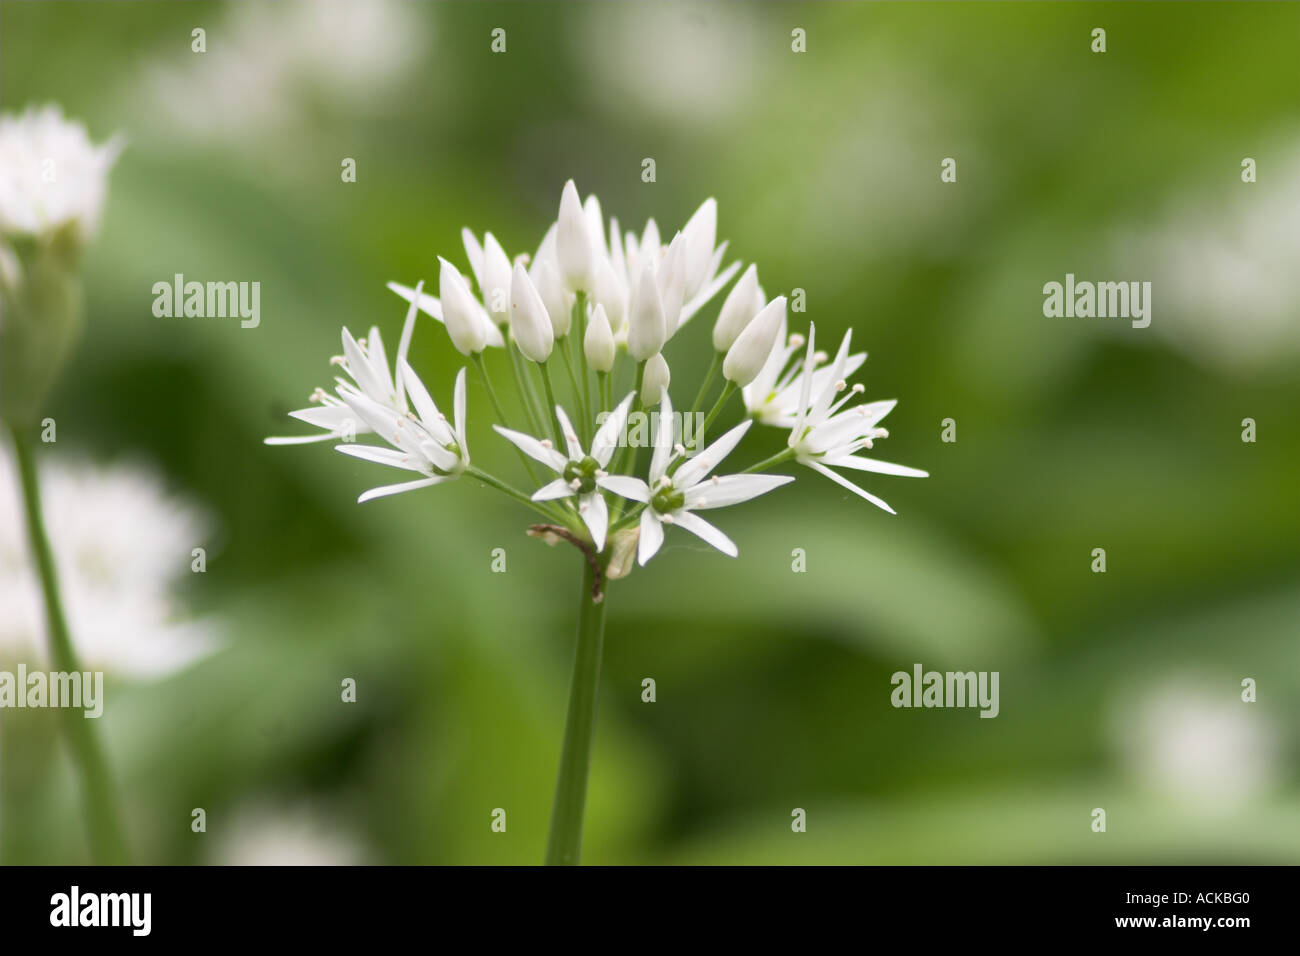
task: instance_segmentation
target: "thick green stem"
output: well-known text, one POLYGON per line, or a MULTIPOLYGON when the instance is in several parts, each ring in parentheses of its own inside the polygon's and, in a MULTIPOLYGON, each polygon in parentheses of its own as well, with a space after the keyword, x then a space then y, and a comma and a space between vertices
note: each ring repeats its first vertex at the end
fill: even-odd
MULTIPOLYGON (((62 715, 74 760, 80 772, 84 804, 93 858, 100 864, 120 865, 129 861, 115 789, 94 723, 76 708, 63 708, 62 715)), ((44 525, 39 487, 32 445, 26 432, 15 426, 12 433, 24 499, 29 542, 43 588, 52 665, 57 672, 74 673, 81 670, 64 615, 53 555, 44 525)))
POLYGON ((545 861, 547 865, 578 865, 580 857, 588 779, 594 734, 604 629, 605 603, 592 601, 596 570, 584 561, 578 625, 566 722, 545 861))

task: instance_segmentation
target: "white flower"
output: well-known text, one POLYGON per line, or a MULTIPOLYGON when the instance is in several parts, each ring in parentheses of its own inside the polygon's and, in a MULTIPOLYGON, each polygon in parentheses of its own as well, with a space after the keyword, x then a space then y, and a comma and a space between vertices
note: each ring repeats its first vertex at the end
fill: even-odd
POLYGON ((638 544, 638 564, 645 565, 661 547, 664 537, 663 524, 672 524, 685 528, 725 554, 735 557, 739 550, 726 535, 693 512, 745 502, 794 480, 792 476, 745 474, 710 477, 712 471, 736 446, 753 422, 748 420, 733 428, 694 457, 688 459, 670 476, 669 467, 685 450, 681 445, 673 446, 674 422, 670 397, 666 393, 662 400, 648 483, 630 476, 610 476, 601 483, 603 487, 626 498, 646 504, 640 519, 640 536, 638 544))
POLYGON ((592 239, 589 232, 588 221, 573 180, 568 180, 563 189, 557 222, 556 251, 561 277, 571 290, 586 289, 590 288, 593 269, 592 239))
POLYGON ((544 303, 523 265, 519 263, 515 265, 510 283, 509 308, 511 332, 520 350, 526 358, 538 363, 543 363, 550 357, 554 344, 554 334, 551 321, 544 303))
MULTIPOLYGON (((210 520, 190 501, 168 493, 160 476, 142 465, 101 466, 67 462, 53 455, 39 464, 44 517, 56 565, 70 631, 83 667, 139 678, 159 678, 182 669, 218 648, 215 622, 188 620, 173 588, 191 574, 194 548, 210 546, 210 520)), ((14 463, 6 446, 0 445, 0 655, 44 658, 47 646, 43 591, 32 564, 25 528, 24 511, 14 463)))
POLYGON ((259 804, 240 806, 223 827, 212 851, 211 863, 223 866, 349 866, 370 864, 372 854, 363 842, 342 822, 316 803, 303 803, 290 806, 259 804))
POLYGON ((756 266, 751 264, 742 275, 724 301, 715 324, 712 340, 715 350, 722 353, 727 352, 740 334, 764 307, 761 290, 758 284, 756 266))
POLYGON ((568 416, 560 406, 556 406, 555 413, 565 440, 567 456, 557 451, 549 440, 540 440, 520 432, 494 425, 495 430, 514 444, 525 454, 547 466, 561 476, 538 490, 532 497, 535 502, 577 496, 580 516, 590 532, 597 552, 603 550, 608 526, 608 507, 599 489, 616 480, 605 471, 618 447, 634 393, 630 393, 604 421, 593 437, 590 454, 585 453, 568 416))
POLYGON ((496 328, 482 305, 475 299, 463 277, 453 264, 440 257, 440 281, 439 288, 444 324, 453 344, 460 353, 467 356, 481 352, 486 346, 488 339, 488 328, 496 328))
POLYGON ((642 403, 647 406, 657 405, 667 392, 671 378, 670 369, 661 352, 656 354, 646 361, 642 386, 642 403))
POLYGON ((421 488, 454 479, 469 466, 470 460, 465 431, 466 421, 466 369, 459 370, 454 389, 454 420, 451 425, 438 409, 420 379, 403 359, 398 365, 398 380, 403 384, 414 408, 413 412, 403 412, 375 401, 361 391, 340 386, 339 394, 351 409, 381 438, 391 444, 391 448, 351 443, 337 445, 336 450, 361 459, 419 473, 425 477, 411 481, 369 489, 358 498, 359 503, 384 496, 421 488))
POLYGON ((771 355, 786 320, 786 297, 778 296, 751 320, 740 333, 726 354, 722 367, 725 378, 731 382, 742 387, 750 384, 758 375, 771 355))
POLYGON ((607 373, 612 370, 616 355, 616 347, 611 328, 603 305, 597 304, 592 313, 584 339, 584 354, 588 363, 594 371, 607 373))
MULTIPOLYGON (((396 282, 389 281, 387 287, 409 303, 416 305, 419 310, 445 325, 443 305, 439 298, 429 294, 396 282)), ((470 299, 477 308, 483 328, 486 346, 500 348, 505 346, 505 339, 501 331, 487 313, 486 309, 475 301, 471 294, 470 299)))
MULTIPOLYGON (((395 377, 389 369, 387 356, 378 327, 372 327, 367 339, 355 340, 345 326, 342 331, 343 355, 335 357, 332 362, 340 367, 352 380, 336 379, 340 389, 356 389, 374 402, 392 409, 396 414, 405 414, 408 410, 403 383, 400 376, 395 377)), ((312 396, 315 406, 290 412, 290 416, 324 430, 318 435, 268 438, 264 440, 267 445, 303 444, 329 440, 348 440, 358 434, 370 432, 372 428, 358 417, 342 398, 317 388, 312 396)), ((432 297, 424 296, 421 283, 412 293, 398 348, 397 365, 399 369, 405 365, 419 300, 432 297)))
POLYGON ((481 246, 470 229, 462 229, 462 238, 468 259, 486 310, 496 324, 505 324, 508 320, 508 305, 512 282, 512 267, 511 260, 491 232, 486 233, 481 246))
POLYGON ((325 430, 321 435, 265 439, 266 444, 280 445, 343 439, 337 450, 352 456, 420 473, 424 478, 372 489, 361 495, 358 502, 439 483, 458 476, 470 464, 465 434, 465 368, 457 376, 454 395, 454 427, 449 425, 406 359, 419 301, 423 294, 417 285, 405 321, 394 370, 390 371, 379 329, 372 328, 367 340, 355 340, 346 327, 342 331, 344 355, 334 359, 353 380, 338 379, 334 397, 319 389, 313 397, 320 405, 290 413, 294 417, 325 430), (374 432, 393 448, 355 444, 350 439, 356 434, 374 432))
POLYGON ((629 354, 637 361, 643 361, 660 352, 667 339, 666 322, 660 293, 656 282, 653 268, 647 263, 643 267, 630 312, 627 341, 629 354))
MULTIPOLYGON (((755 379, 741 391, 748 414, 762 424, 789 429, 797 420, 805 359, 802 355, 791 365, 790 359, 808 344, 803 336, 796 334, 786 337, 786 325, 783 320, 777 340, 786 344, 775 347, 755 379)), ((818 394, 832 380, 834 369, 826 365, 827 357, 824 352, 815 352, 810 356, 814 372, 811 393, 818 394)), ((867 356, 865 352, 848 355, 842 375, 846 378, 851 375, 864 363, 867 356)))
POLYGON ((115 138, 99 146, 92 143, 83 124, 65 119, 59 106, 49 105, 40 108, 30 107, 18 116, 0 116, 0 235, 46 235, 70 226, 81 240, 90 239, 96 232, 107 190, 107 176, 121 149, 121 141, 115 138))
POLYGON ((851 331, 846 333, 833 364, 819 387, 814 351, 815 328, 810 327, 796 417, 787 442, 797 461, 820 473, 891 514, 896 513, 887 503, 833 471, 834 467, 908 477, 928 477, 928 473, 914 468, 868 458, 854 454, 862 448, 870 449, 875 439, 887 437, 888 432, 877 424, 896 404, 895 400, 879 401, 854 407, 842 412, 838 411, 848 400, 863 391, 859 384, 848 390, 844 377, 847 366, 851 331), (848 391, 845 396, 832 405, 832 401, 839 391, 848 391))

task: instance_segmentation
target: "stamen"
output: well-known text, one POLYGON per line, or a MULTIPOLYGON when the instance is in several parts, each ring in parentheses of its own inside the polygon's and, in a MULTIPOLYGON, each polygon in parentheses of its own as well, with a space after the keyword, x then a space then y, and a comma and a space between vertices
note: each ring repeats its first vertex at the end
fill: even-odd
POLYGON ((720 484, 720 480, 719 476, 715 475, 711 477, 712 484, 716 486, 720 484))
POLYGON ((335 355, 330 358, 329 363, 330 365, 346 366, 346 357, 342 355, 335 355))
POLYGON ((601 478, 608 477, 609 473, 608 471, 602 469, 598 469, 594 472, 595 478, 601 478))
POLYGON ((663 523, 671 525, 675 523, 675 519, 671 513, 665 513, 660 516, 661 520, 663 523))
POLYGON ((572 489, 576 491, 580 489, 582 484, 580 479, 575 478, 570 481, 569 485, 572 489))
POLYGON ((813 360, 815 364, 820 364, 826 362, 828 359, 828 354, 824 351, 819 350, 813 354, 813 360))
POLYGON ((541 446, 546 449, 550 449, 553 448, 553 444, 550 439, 542 439, 540 442, 541 446))
POLYGON ((797 333, 789 335, 788 344, 791 348, 799 348, 806 345, 806 339, 801 335, 797 333))

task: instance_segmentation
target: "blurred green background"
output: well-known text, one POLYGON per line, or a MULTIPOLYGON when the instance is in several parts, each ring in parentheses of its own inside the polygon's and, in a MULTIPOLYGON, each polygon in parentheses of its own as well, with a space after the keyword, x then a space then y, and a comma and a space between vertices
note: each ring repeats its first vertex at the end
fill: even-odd
MULTIPOLYGON (((465 267, 459 229, 493 230, 510 254, 534 250, 569 176, 626 226, 652 217, 670 232, 711 195, 732 257, 757 262, 769 295, 802 287, 823 342, 853 325, 869 399, 900 398, 879 456, 930 470, 929 480, 867 479, 900 513, 892 518, 808 472, 790 489, 718 516, 742 551, 734 562, 677 533, 662 556, 613 586, 584 854, 586 863, 1300 862, 1300 576, 1300 58, 1300 7, 1292 4, 382 4, 5 2, 0 5, 0 101, 8 112, 53 100, 101 139, 120 129, 129 139, 87 267, 88 332, 53 404, 61 454, 150 460, 217 519, 206 575, 185 575, 189 611, 220 626, 223 649, 182 673, 154 682, 112 680, 103 721, 138 861, 184 863, 270 856, 404 863, 538 863, 543 854, 566 698, 580 559, 522 535, 530 516, 468 481, 357 506, 357 493, 391 476, 322 446, 267 448, 262 436, 304 432, 284 416, 330 377, 340 327, 378 327, 395 344, 405 307, 383 284, 435 280, 439 253, 465 267), (1082 279, 1153 280, 1153 324, 1043 318, 1041 286, 1069 272, 1082 279), (889 674, 918 662, 931 669, 999 671, 1002 714, 891 708, 889 674), (153 317, 151 285, 179 272, 194 280, 261 281, 261 324, 153 317), (191 808, 207 809, 208 833, 190 832, 191 808), (1259 702, 1240 702, 1242 678, 1258 680, 1259 702), (939 182, 942 158, 957 159, 958 182, 939 182), (339 702, 342 678, 357 679, 357 703, 339 702), (1242 157, 1258 161, 1258 183, 1241 183, 1242 157), (192 28, 207 30, 207 54, 190 52, 192 28), (1107 53, 1090 52, 1092 28, 1107 29, 1107 53), (1107 809, 1107 833, 1090 832, 1092 808, 1107 809), (791 833, 792 809, 807 810, 807 834, 791 833), (507 30, 507 53, 489 51, 494 27, 507 30), (808 573, 791 573, 794 547, 808 552, 808 573), (657 680, 657 703, 641 702, 642 678, 657 680), (356 159, 357 182, 340 182, 342 158, 356 159), (807 30, 807 53, 791 53, 793 28, 807 30), (641 182, 642 158, 656 159, 657 183, 641 182), (508 573, 490 572, 496 547, 507 549, 508 573), (1107 549, 1107 573, 1090 572, 1095 547, 1107 549), (940 441, 942 419, 956 420, 957 442, 940 441), (496 807, 508 811, 507 833, 489 828, 496 807), (1245 417, 1257 421, 1258 442, 1240 440, 1245 417)), ((88 853, 53 712, 5 714, 0 782, 0 859, 8 863, 86 861, 88 853)), ((421 318, 411 355, 437 399, 445 402, 460 360, 435 322, 421 318)), ((719 298, 669 346, 675 391, 698 383, 719 298)), ((485 397, 470 378, 470 444, 478 465, 515 478, 519 463, 489 428, 485 397)))

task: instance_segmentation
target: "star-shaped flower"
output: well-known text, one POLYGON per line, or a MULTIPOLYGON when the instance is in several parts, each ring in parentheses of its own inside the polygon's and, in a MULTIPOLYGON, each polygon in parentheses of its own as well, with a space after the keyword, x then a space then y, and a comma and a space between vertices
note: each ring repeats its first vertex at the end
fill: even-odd
POLYGON ((693 512, 737 504, 756 497, 794 480, 792 476, 745 474, 711 477, 712 471, 736 446, 753 422, 749 419, 727 432, 696 456, 687 459, 670 475, 670 465, 685 453, 684 446, 672 444, 674 423, 671 402, 666 393, 662 400, 648 483, 630 476, 609 476, 602 486, 622 496, 646 504, 640 519, 640 536, 638 544, 638 563, 644 566, 663 544, 665 524, 683 527, 725 554, 734 557, 739 553, 736 545, 720 530, 693 512))
POLYGON ((589 454, 584 452, 577 434, 563 408, 556 405, 555 414, 565 441, 567 454, 561 454, 548 439, 541 439, 500 426, 494 426, 495 430, 514 444, 525 454, 555 471, 560 477, 540 488, 531 498, 536 501, 576 497, 579 514, 590 532, 597 552, 603 551, 608 527, 608 508, 600 489, 615 479, 606 471, 622 436, 630 405, 636 393, 630 393, 600 426, 593 438, 589 454))
POLYGON ((864 389, 859 383, 849 389, 844 379, 850 358, 848 354, 851 332, 846 333, 836 357, 829 369, 818 369, 814 351, 815 329, 810 325, 796 414, 787 444, 798 462, 820 473, 891 514, 897 513, 888 504, 831 469, 842 468, 907 477, 929 477, 927 472, 901 465, 856 455, 861 448, 872 448, 874 440, 888 436, 887 430, 877 427, 879 422, 896 404, 895 400, 878 401, 857 406, 841 412, 840 408, 864 389), (836 394, 847 389, 847 394, 832 404, 836 394))

